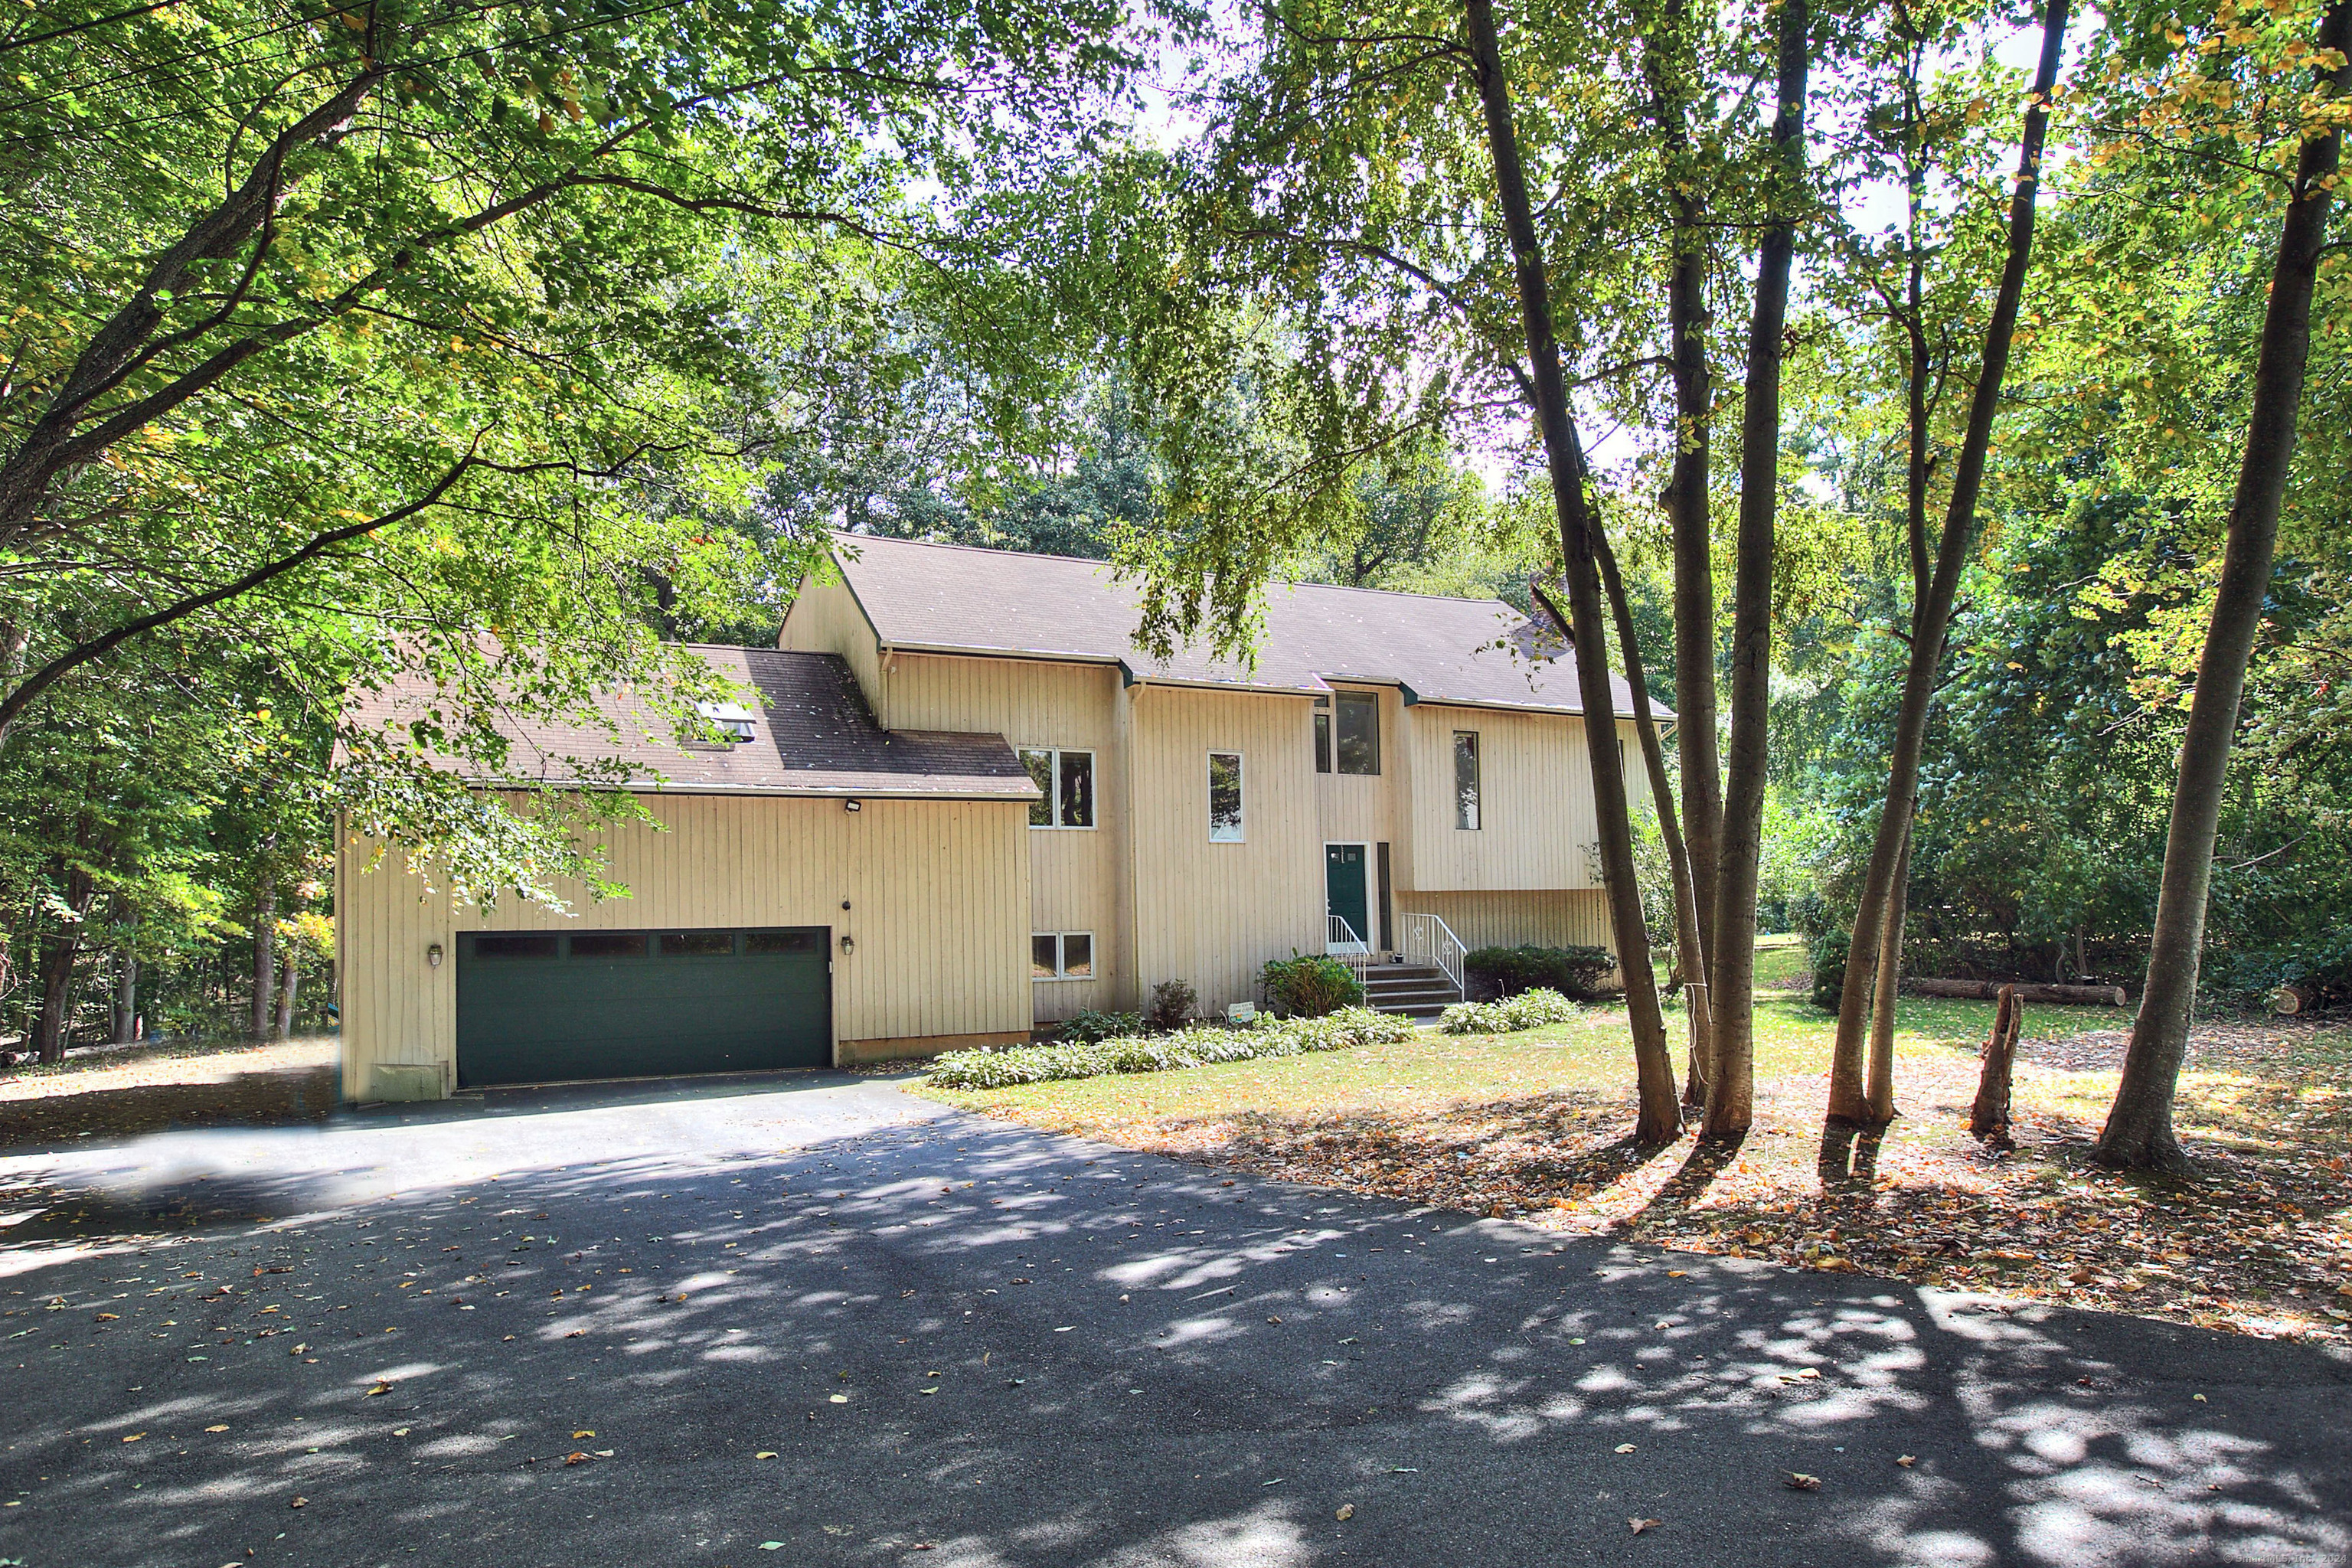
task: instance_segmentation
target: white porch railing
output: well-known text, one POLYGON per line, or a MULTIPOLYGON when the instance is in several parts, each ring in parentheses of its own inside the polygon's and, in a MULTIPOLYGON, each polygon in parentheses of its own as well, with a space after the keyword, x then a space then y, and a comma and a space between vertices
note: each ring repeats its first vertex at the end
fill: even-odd
POLYGON ((1409 913, 1402 916, 1402 940, 1400 951, 1406 963, 1425 964, 1441 970, 1465 1001, 1467 996, 1464 968, 1466 947, 1439 915, 1425 913, 1409 913))
POLYGON ((1349 921, 1337 914, 1327 914, 1327 954, 1341 959, 1346 963, 1360 988, 1370 952, 1368 942, 1357 934, 1349 921))

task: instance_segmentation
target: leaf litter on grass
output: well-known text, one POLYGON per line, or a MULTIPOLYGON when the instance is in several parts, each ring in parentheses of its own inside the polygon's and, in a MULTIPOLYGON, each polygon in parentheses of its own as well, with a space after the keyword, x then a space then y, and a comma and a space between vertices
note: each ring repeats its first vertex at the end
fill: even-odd
POLYGON ((1001 1116, 1216 1165, 1557 1229, 1963 1290, 2179 1320, 2239 1332, 2345 1339, 2352 1316, 2352 1035, 2304 1026, 2200 1025, 2181 1091, 2179 1123, 2200 1171, 2189 1182, 2140 1179, 2095 1167, 2087 1157, 2116 1079, 2124 1032, 2078 1026, 2115 1016, 2046 1008, 2019 1054, 2013 1151, 1988 1152, 1964 1130, 1978 1076, 1971 1037, 1989 1006, 1906 1003, 1916 1025, 1899 1042, 1898 1120, 1883 1137, 1825 1142, 1821 1123, 1829 1020, 1794 999, 1762 1005, 1755 1131, 1737 1149, 1689 1141, 1648 1152, 1627 1142, 1633 1107, 1622 1012, 1591 1011, 1577 1023, 1525 1036, 1365 1047, 1341 1067, 1276 1062, 1195 1070, 1198 1094, 1133 1079, 1113 1089, 961 1097, 958 1102, 1001 1116))

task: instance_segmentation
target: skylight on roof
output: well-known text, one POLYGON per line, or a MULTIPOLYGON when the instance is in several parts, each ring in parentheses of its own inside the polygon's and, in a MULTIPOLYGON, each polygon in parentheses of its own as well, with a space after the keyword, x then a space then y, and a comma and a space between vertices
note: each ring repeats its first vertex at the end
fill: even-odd
POLYGON ((757 714, 740 704, 706 701, 698 701, 695 706, 698 716, 718 729, 732 742, 740 742, 752 739, 757 714))

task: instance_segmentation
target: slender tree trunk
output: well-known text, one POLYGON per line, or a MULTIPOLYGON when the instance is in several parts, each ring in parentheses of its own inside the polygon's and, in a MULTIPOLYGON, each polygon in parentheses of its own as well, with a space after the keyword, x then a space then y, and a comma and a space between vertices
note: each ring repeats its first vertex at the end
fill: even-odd
MULTIPOLYGON (((2147 977, 2117 1094, 2096 1150, 2096 1159, 2111 1166, 2158 1171, 2186 1166, 2171 1119, 2196 989, 2213 854, 2228 762, 2249 662, 2271 580, 2277 531, 2292 458, 2309 344, 2311 304, 2339 158, 2339 133, 2332 121, 2303 142, 2276 254, 2254 378, 2248 433, 2229 519, 2222 572, 2198 668, 2191 709, 2181 748, 2147 977)), ((2352 0, 2335 0, 2321 21, 2320 47, 2352 56, 2352 0)), ((2322 94, 2331 97, 2344 88, 2347 68, 2339 65, 2318 78, 2322 94)))
MULTIPOLYGON (((1692 1047, 1684 1103, 1700 1105, 1710 1066, 1703 1041, 1708 1038, 1704 953, 1698 929, 1690 859, 1676 814, 1648 691, 1638 637, 1613 552, 1604 535, 1595 534, 1597 560, 1617 631, 1642 752, 1669 863, 1676 936, 1677 969, 1692 981, 1689 1021, 1692 1047)), ((1547 601, 1546 607, 1558 620, 1559 612, 1547 601)))
POLYGON ((257 893, 256 917, 253 930, 254 955, 252 998, 253 1037, 259 1041, 269 1037, 274 1010, 272 1005, 276 974, 274 945, 277 890, 267 859, 270 847, 266 847, 257 893))
POLYGON ((276 1034, 278 1038, 288 1039, 292 1037, 299 971, 296 952, 289 949, 284 956, 282 984, 278 994, 276 1034))
POLYGON ((1708 1137, 1743 1136, 1752 1123, 1754 1022, 1753 973, 1756 906, 1767 762, 1774 538, 1777 507, 1780 398, 1787 298, 1793 254, 1811 47, 1808 0, 1781 0, 1778 26, 1775 119, 1771 135, 1779 164, 1769 201, 1771 218, 1760 243, 1748 348, 1730 679, 1730 733, 1710 952, 1716 1064, 1703 1131, 1708 1137))
POLYGON ((2070 0, 2048 0, 2044 14, 2042 47, 2023 128, 2002 273, 1985 337, 1979 377, 1974 387, 1927 601, 1915 606, 1912 637, 1881 814, 1853 922, 1832 1065, 1827 1118, 1841 1124, 1871 1125, 1865 1079, 1873 971, 1883 939, 1891 888, 1909 830, 1909 805, 1916 790, 1924 735, 1959 574, 1973 535, 1976 508, 2031 252, 2048 106, 2061 59, 2070 0))
POLYGON ((113 1012, 113 1040, 118 1045, 135 1044, 139 970, 139 960, 135 952, 126 949, 120 955, 117 973, 113 1012))
POLYGON ((1682 819, 1696 924, 1696 944, 1683 948, 1679 964, 1686 980, 1696 984, 1690 1083, 1685 1098, 1698 1104, 1701 1086, 1713 1079, 1714 1026, 1708 1000, 1722 807, 1717 721, 1715 616, 1709 486, 1712 384, 1706 349, 1706 203, 1697 193, 1690 156, 1685 105, 1691 53, 1685 0, 1665 0, 1658 31, 1643 39, 1643 59, 1667 163, 1673 261, 1668 281, 1668 313, 1675 395, 1676 447, 1666 499, 1673 532, 1676 732, 1683 791, 1682 819))
POLYGON ((1907 902, 1907 887, 1911 836, 1906 832, 1877 960, 1865 1100, 1872 1125, 1883 1127, 1895 1117, 1894 1074, 1894 1038, 1901 972, 1901 957, 1907 902))
POLYGON ((1600 525, 1586 494, 1587 467, 1566 391, 1541 252, 1524 180, 1490 0, 1465 0, 1466 29, 1496 171, 1497 195, 1512 246, 1528 355, 1529 390, 1542 433, 1565 559, 1572 637, 1595 796, 1596 823, 1632 1026, 1640 1100, 1635 1139, 1651 1143, 1668 1142, 1679 1132, 1681 1117, 1635 877, 1628 805, 1610 683, 1595 549, 1600 525))

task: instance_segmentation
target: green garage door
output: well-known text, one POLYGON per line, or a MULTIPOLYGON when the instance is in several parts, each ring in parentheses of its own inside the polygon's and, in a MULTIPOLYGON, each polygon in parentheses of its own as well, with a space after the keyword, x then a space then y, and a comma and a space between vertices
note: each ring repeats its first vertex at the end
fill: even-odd
POLYGON ((458 1081, 467 1086, 624 1077, 823 1067, 831 1064, 827 931, 820 928, 779 930, 462 933, 457 937, 458 1081))

